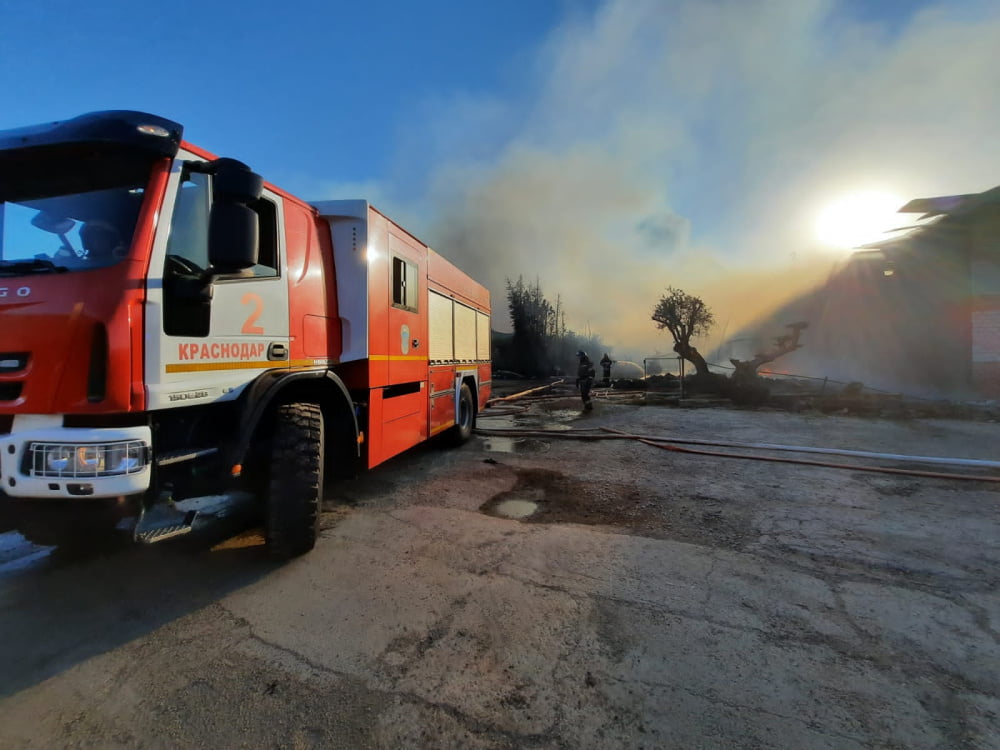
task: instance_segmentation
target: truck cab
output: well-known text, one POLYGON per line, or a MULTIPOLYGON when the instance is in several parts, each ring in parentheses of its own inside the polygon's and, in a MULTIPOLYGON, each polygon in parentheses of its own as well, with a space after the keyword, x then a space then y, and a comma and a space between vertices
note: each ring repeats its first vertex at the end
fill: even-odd
POLYGON ((129 528, 137 541, 154 542, 189 532, 208 499, 241 497, 260 504, 270 551, 281 558, 300 554, 314 545, 326 468, 350 476, 443 431, 468 439, 474 417, 489 396, 489 298, 483 288, 364 201, 305 202, 268 183, 239 161, 215 156, 183 140, 179 123, 142 112, 111 111, 0 133, 0 487, 1 501, 31 518, 29 538, 44 544, 66 518, 70 533, 96 519, 129 528), (430 342, 454 341, 455 321, 473 316, 473 342, 461 354, 430 342), (435 331, 428 330, 429 308, 439 311, 435 331))

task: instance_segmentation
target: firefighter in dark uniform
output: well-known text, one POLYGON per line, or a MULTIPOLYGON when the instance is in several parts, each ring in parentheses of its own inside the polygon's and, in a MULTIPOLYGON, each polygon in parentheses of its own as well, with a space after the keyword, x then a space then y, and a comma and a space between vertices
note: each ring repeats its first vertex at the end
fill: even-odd
POLYGON ((603 372, 603 387, 610 387, 611 368, 615 361, 610 358, 609 353, 605 353, 600 361, 603 372))
POLYGON ((588 411, 592 410, 592 406, 590 394, 595 374, 595 370, 593 364, 585 352, 581 350, 577 352, 577 356, 579 363, 577 374, 576 385, 580 391, 584 410, 588 411))

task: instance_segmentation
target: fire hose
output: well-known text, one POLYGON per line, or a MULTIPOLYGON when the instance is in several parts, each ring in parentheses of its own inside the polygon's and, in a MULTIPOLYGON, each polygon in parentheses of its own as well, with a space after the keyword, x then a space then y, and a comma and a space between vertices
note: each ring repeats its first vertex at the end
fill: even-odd
POLYGON ((600 431, 592 429, 578 429, 562 430, 477 428, 476 433, 489 436, 497 436, 591 440, 635 440, 659 449, 682 453, 719 457, 774 462, 932 478, 978 481, 1000 483, 1000 476, 985 476, 855 464, 850 464, 773 456, 766 456, 682 447, 678 444, 731 448, 812 453, 890 460, 898 462, 928 463, 979 468, 1000 468, 1000 461, 908 455, 763 443, 743 443, 731 441, 712 441, 664 436, 637 435, 604 427, 600 431))

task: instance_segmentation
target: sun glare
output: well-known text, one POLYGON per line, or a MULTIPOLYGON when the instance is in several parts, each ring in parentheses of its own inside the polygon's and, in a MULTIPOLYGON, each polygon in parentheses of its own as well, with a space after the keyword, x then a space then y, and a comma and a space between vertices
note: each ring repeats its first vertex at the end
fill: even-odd
POLYGON ((849 249, 877 240, 885 232, 900 226, 904 219, 896 212, 906 202, 897 196, 884 192, 860 192, 845 196, 830 204, 819 213, 815 225, 816 238, 821 242, 832 247, 849 249))

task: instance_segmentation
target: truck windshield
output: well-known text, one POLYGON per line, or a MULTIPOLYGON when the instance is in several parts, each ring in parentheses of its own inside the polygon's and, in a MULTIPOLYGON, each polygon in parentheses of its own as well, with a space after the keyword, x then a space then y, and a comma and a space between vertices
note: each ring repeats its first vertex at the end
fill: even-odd
POLYGON ((0 276, 12 276, 37 273, 61 273, 106 267, 117 263, 125 257, 130 247, 144 193, 144 184, 125 184, 109 188, 104 185, 98 190, 44 195, 26 200, 0 202, 0 276))

